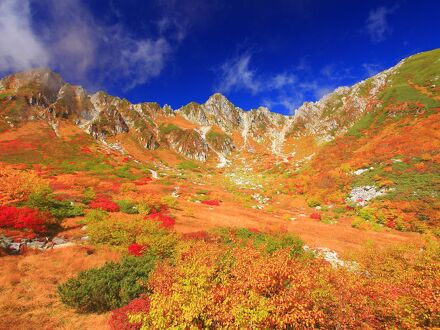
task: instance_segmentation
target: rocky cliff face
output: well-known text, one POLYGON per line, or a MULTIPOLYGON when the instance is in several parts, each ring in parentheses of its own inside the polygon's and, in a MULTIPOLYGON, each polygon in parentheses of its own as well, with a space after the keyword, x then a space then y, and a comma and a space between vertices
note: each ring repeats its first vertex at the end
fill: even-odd
POLYGON ((296 112, 294 120, 288 133, 295 136, 304 135, 312 135, 321 141, 331 141, 334 137, 344 133, 365 113, 380 103, 379 96, 393 75, 404 62, 402 60, 399 64, 351 87, 340 87, 320 100, 316 102, 305 102, 296 112))
POLYGON ((97 139, 103 141, 111 137, 131 133, 143 148, 152 150, 162 147, 167 147, 188 158, 204 162, 212 156, 222 160, 233 152, 251 149, 251 145, 259 145, 273 155, 283 157, 284 145, 289 138, 295 139, 304 136, 313 136, 319 142, 328 141, 339 135, 343 134, 364 114, 381 103, 379 96, 402 65, 404 60, 396 66, 352 87, 341 87, 316 102, 306 102, 296 112, 295 116, 285 116, 271 112, 265 106, 247 111, 235 106, 224 96, 217 93, 213 95, 203 104, 192 102, 175 111, 168 106, 161 107, 158 103, 148 103, 132 104, 126 100, 100 92, 90 95, 81 87, 68 84, 57 74, 47 69, 36 69, 7 76, 0 81, 1 109, 0 123, 5 127, 13 127, 27 120, 47 120, 56 131, 60 121, 66 120, 74 123, 97 139), (188 124, 181 127, 182 120, 188 124))

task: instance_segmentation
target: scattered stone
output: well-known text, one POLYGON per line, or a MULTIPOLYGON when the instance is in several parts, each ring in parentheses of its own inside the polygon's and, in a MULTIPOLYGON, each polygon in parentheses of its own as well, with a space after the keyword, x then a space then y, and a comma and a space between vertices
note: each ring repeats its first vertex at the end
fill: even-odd
POLYGON ((181 195, 179 195, 180 188, 181 187, 178 186, 174 187, 174 189, 171 195, 173 198, 177 198, 181 195))
POLYGON ((80 238, 82 239, 80 240, 87 241, 90 239, 89 236, 84 236, 80 238))
POLYGON ((270 199, 261 195, 262 194, 254 194, 253 193, 252 198, 260 204, 262 205, 263 204, 267 204, 267 203, 270 199))
POLYGON ((76 243, 70 242, 66 239, 62 237, 56 237, 51 240, 47 237, 43 238, 26 239, 26 238, 22 239, 18 242, 14 242, 10 237, 0 236, 0 246, 7 250, 10 254, 19 254, 24 246, 28 248, 41 250, 41 251, 53 248, 65 247, 74 245, 76 243))
POLYGON ((364 206, 371 200, 377 197, 385 194, 388 190, 384 188, 380 189, 378 187, 374 186, 360 186, 362 187, 357 187, 353 188, 349 195, 347 199, 348 202, 351 202, 359 206, 364 206))
POLYGON ((8 246, 12 243, 13 243, 13 240, 5 236, 0 236, 0 247, 5 248, 5 249, 9 247, 8 246))
POLYGON ((331 264, 333 268, 343 267, 346 268, 351 271, 356 271, 359 269, 359 265, 356 262, 346 261, 343 260, 338 257, 338 253, 328 248, 313 248, 313 249, 306 245, 304 245, 303 248, 306 251, 311 251, 315 256, 323 258, 323 259, 331 264))
POLYGON ((159 179, 159 177, 156 171, 150 169, 150 173, 151 173, 153 179, 159 179))
POLYGON ((36 249, 43 250, 47 242, 43 241, 34 240, 28 243, 27 242, 27 247, 34 249, 36 249))
POLYGON ((52 239, 52 243, 55 245, 59 245, 64 244, 68 241, 67 240, 61 237, 55 237, 52 239))
POLYGON ((76 244, 72 242, 65 242, 65 243, 53 245, 52 249, 53 248, 54 249, 68 247, 73 246, 76 244))
POLYGON ((19 254, 21 251, 22 243, 18 243, 14 242, 7 247, 8 251, 12 254, 19 254))
POLYGON ((374 167, 370 167, 368 168, 362 168, 357 170, 352 173, 355 175, 360 175, 368 171, 374 170, 374 167))

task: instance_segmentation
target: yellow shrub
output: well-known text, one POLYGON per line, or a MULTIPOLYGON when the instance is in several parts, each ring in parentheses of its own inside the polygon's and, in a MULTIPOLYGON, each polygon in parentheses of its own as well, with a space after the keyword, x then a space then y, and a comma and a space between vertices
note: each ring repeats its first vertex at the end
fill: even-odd
POLYGON ((31 171, 25 171, 8 168, 0 168, 0 204, 10 204, 27 200, 30 194, 48 188, 48 183, 31 171))

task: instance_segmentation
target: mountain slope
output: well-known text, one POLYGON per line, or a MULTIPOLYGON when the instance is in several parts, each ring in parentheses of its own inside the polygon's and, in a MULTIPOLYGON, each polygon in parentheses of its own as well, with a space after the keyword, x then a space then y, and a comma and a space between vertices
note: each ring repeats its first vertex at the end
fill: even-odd
MULTIPOLYGON (((91 141, 80 134, 89 134, 100 146, 157 166, 176 168, 180 166, 205 169, 226 168, 226 175, 235 175, 240 167, 252 175, 271 175, 271 180, 285 180, 288 196, 305 193, 307 198, 332 203, 351 203, 356 207, 370 208, 372 216, 362 216, 360 221, 378 223, 403 230, 421 231, 439 226, 439 169, 440 49, 405 58, 394 67, 351 87, 341 87, 316 102, 307 102, 299 108, 294 116, 285 116, 271 112, 263 107, 246 111, 235 106, 222 94, 214 94, 204 104, 190 103, 174 111, 170 107, 151 102, 132 104, 126 100, 100 92, 89 95, 82 87, 68 84, 57 74, 47 69, 36 69, 7 76, 0 81, 0 132, 20 131, 29 123, 40 125, 37 131, 42 132, 46 123, 57 137, 69 141, 73 131, 85 141, 91 141), (376 193, 381 199, 364 200, 365 195, 376 193), (360 197, 355 194, 363 187, 371 188, 360 197)), ((0 155, 0 162, 14 162, 14 149, 7 150, 0 155)), ((39 149, 40 154, 50 141, 46 131, 42 139, 46 144, 39 149)), ((78 145, 72 152, 82 149, 78 145)))
MULTIPOLYGON (((374 106, 366 107, 359 119, 346 133, 321 148, 309 167, 295 180, 305 184, 305 189, 316 198, 321 200, 343 198, 348 195, 354 204, 366 205, 365 196, 349 193, 357 188, 368 187, 383 192, 383 196, 372 201, 361 214, 359 222, 378 223, 402 230, 424 231, 428 228, 438 228, 440 224, 439 202, 440 196, 440 132, 440 50, 415 55, 402 61, 390 76, 386 85, 375 95, 374 106)), ((370 79, 354 88, 360 88, 373 84, 370 79)))

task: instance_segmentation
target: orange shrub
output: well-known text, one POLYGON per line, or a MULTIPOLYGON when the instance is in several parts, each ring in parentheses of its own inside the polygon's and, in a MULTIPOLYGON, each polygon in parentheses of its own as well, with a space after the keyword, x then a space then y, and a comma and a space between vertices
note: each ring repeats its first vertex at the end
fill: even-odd
POLYGON ((12 168, 5 167, 0 169, 0 204, 6 204, 4 205, 25 201, 31 193, 43 190, 48 187, 48 183, 32 171, 17 170, 12 168))

